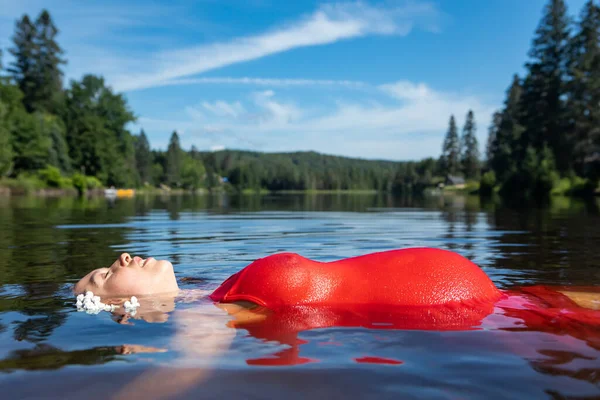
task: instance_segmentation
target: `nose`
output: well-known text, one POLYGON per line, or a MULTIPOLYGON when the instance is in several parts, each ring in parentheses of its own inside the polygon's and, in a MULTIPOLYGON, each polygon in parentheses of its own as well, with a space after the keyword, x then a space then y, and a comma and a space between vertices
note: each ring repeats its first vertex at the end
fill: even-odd
POLYGON ((132 259, 130 255, 127 253, 122 253, 119 258, 121 266, 125 266, 129 264, 130 263, 132 259))

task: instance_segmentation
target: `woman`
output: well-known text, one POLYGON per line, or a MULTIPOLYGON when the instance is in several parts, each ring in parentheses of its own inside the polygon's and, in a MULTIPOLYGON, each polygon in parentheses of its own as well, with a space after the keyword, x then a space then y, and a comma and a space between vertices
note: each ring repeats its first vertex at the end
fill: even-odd
MULTIPOLYGON (((317 307, 328 312, 330 321, 322 321, 321 325, 347 325, 352 322, 363 326, 378 313, 390 314, 401 313, 405 328, 408 314, 417 329, 467 328, 492 311, 494 302, 503 296, 482 270, 464 257, 449 251, 430 248, 413 248, 382 252, 325 263, 311 260, 292 253, 275 254, 255 261, 225 281, 209 297, 217 303, 238 305, 237 311, 261 308, 280 313, 293 313, 297 321, 302 307, 317 307)), ((93 270, 75 285, 75 293, 91 292, 103 297, 164 295, 178 291, 178 285, 170 262, 151 258, 143 259, 124 253, 110 267, 93 270)))
MULTIPOLYGON (((431 248, 411 248, 379 252, 332 262, 314 261, 293 253, 274 254, 257 260, 223 282, 209 297, 220 307, 235 317, 231 325, 248 327, 251 322, 269 320, 268 329, 277 326, 279 331, 295 332, 311 328, 335 326, 385 326, 398 329, 427 329, 431 330, 470 329, 476 327, 500 305, 513 309, 528 311, 538 319, 564 321, 597 322, 599 303, 595 289, 533 287, 510 291, 499 291, 480 268, 467 259, 453 252, 431 248), (565 308, 578 311, 565 313, 565 308)), ((144 259, 124 253, 110 267, 97 269, 84 276, 75 286, 75 293, 90 291, 104 298, 104 303, 132 295, 142 296, 142 303, 167 303, 169 311, 173 309, 173 303, 155 300, 173 297, 179 291, 172 264, 168 261, 151 258, 144 259)), ((259 326, 260 336, 267 336, 259 326)))
MULTIPOLYGON (((180 350, 191 364, 197 359, 207 360, 226 350, 236 331, 230 328, 243 328, 256 338, 289 346, 270 356, 246 360, 249 365, 292 365, 314 361, 301 355, 302 339, 297 338, 300 332, 316 328, 337 327, 365 327, 375 329, 467 330, 474 329, 492 329, 502 343, 503 332, 526 329, 538 332, 568 333, 593 348, 600 349, 600 317, 598 292, 594 289, 531 287, 508 291, 499 291, 484 272, 469 260, 453 252, 428 248, 415 248, 376 253, 330 262, 317 262, 292 253, 275 254, 257 260, 229 278, 208 296, 216 306, 183 307, 174 314, 176 325, 180 327, 171 344, 171 349, 180 350)), ((81 293, 90 290, 109 303, 130 295, 140 296, 141 308, 139 317, 150 321, 162 319, 150 316, 167 303, 166 311, 171 311, 178 287, 171 263, 163 260, 143 259, 124 253, 110 267, 93 270, 76 284, 75 293, 81 293)), ((158 370, 144 376, 123 390, 123 397, 145 390, 172 394, 197 383, 205 376, 205 370, 192 369, 169 376, 170 388, 152 386, 151 382, 163 382, 168 371, 158 370)), ((507 341, 507 350, 522 355, 537 348, 534 343, 518 349, 507 341)), ((402 361, 368 356, 355 361, 398 364, 402 361)), ((119 308, 119 321, 127 321, 127 315, 119 308)))

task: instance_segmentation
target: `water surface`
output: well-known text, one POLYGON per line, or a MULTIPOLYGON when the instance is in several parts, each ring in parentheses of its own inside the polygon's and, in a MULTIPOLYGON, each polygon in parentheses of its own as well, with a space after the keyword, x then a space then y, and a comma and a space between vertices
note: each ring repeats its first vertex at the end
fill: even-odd
MULTIPOLYGON (((179 327, 173 317, 160 324, 137 319, 119 325, 107 312, 96 316, 76 312, 70 287, 89 270, 110 264, 122 252, 172 260, 182 287, 209 290, 253 260, 274 252, 290 251, 323 261, 408 246, 431 246, 454 250, 478 263, 500 288, 539 284, 600 286, 600 261, 597 256, 600 239, 599 202, 557 198, 545 206, 519 210, 469 197, 453 196, 418 199, 373 195, 251 196, 247 197, 141 197, 113 202, 103 199, 0 198, 0 390, 11 398, 108 398, 133 385, 167 384, 174 375, 193 370, 195 384, 180 397, 299 398, 399 398, 551 398, 600 396, 600 343, 571 336, 568 332, 498 332, 479 330, 447 332, 353 328, 316 329, 302 332, 298 356, 307 363, 275 366, 255 365, 248 360, 268 358, 286 351, 286 344, 258 339, 242 329, 234 331, 231 341, 222 351, 203 357, 199 344, 196 357, 190 359, 191 350, 173 344, 179 327), (136 352, 125 344, 167 350, 159 353, 136 352), (159 367, 162 372, 148 382, 142 380, 159 367), (510 351, 516 346, 523 348, 535 341, 531 351, 510 351)), ((210 338, 199 337, 196 342, 211 348, 210 338)), ((200 315, 197 320, 210 325, 211 315, 200 315)), ((179 301, 176 309, 185 311, 189 306, 179 301)))

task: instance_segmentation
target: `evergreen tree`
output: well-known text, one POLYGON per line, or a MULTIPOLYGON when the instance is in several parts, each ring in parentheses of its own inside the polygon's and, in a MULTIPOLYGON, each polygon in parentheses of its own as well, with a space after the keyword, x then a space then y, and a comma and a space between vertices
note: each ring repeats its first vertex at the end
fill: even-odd
POLYGON ((8 112, 9 112, 8 105, 4 104, 0 98, 0 178, 7 175, 11 172, 12 168, 13 155, 11 141, 11 133, 9 129, 8 112))
POLYGON ((449 127, 443 144, 442 159, 445 174, 456 175, 460 170, 460 146, 455 119, 452 114, 449 121, 449 127))
POLYGON ((43 136, 48 136, 51 141, 51 145, 49 153, 48 162, 49 164, 58 168, 63 173, 69 173, 71 170, 71 162, 65 136, 65 128, 61 119, 53 115, 47 114, 40 114, 40 128, 43 132, 43 136))
MULTIPOLYGON (((569 20, 564 0, 549 0, 543 17, 537 29, 529 55, 533 61, 526 64, 528 74, 524 81, 521 107, 522 111, 522 120, 525 130, 522 136, 521 148, 525 149, 530 145, 536 151, 541 151, 547 143, 556 159, 559 170, 565 172, 569 167, 569 153, 565 147, 568 143, 565 133, 565 108, 563 98, 566 92, 564 81, 565 80, 569 34, 569 20)), ((525 154, 520 154, 522 160, 525 154)))
POLYGON ((522 92, 522 89, 519 77, 514 74, 512 83, 507 91, 507 95, 501 115, 496 135, 494 150, 490 160, 490 165, 500 183, 505 182, 511 174, 517 173, 517 167, 518 161, 523 159, 525 155, 525 150, 521 148, 523 129, 519 121, 522 92))
POLYGON ((502 113, 498 111, 493 114, 492 121, 488 130, 488 138, 486 143, 485 158, 486 162, 486 166, 489 170, 491 167, 492 160, 497 151, 497 137, 498 133, 502 120, 502 113))
POLYGON ((148 140, 143 129, 142 129, 137 137, 135 137, 135 153, 136 167, 142 184, 152 184, 153 182, 152 171, 153 159, 148 140))
POLYGON ((166 177, 168 186, 179 187, 182 185, 181 176, 183 164, 183 152, 180 146, 179 136, 175 130, 171 136, 166 155, 166 177))
POLYGON ((37 53, 36 61, 37 77, 37 83, 36 98, 34 108, 51 112, 55 111, 62 96, 62 81, 63 73, 60 68, 61 64, 65 64, 67 62, 61 57, 64 52, 57 43, 56 38, 59 32, 47 10, 42 10, 35 22, 35 26, 36 36, 34 41, 36 45, 37 53))
POLYGON ((461 154, 461 162, 464 175, 466 179, 474 179, 478 177, 480 165, 479 164, 479 155, 478 142, 476 136, 476 125, 473 111, 469 110, 466 119, 461 138, 461 145, 462 149, 461 154))
POLYGON ((52 140, 43 128, 43 114, 39 113, 31 114, 27 113, 23 108, 15 111, 13 129, 11 133, 11 142, 14 153, 14 167, 16 172, 43 169, 49 164, 49 157, 52 147, 52 140))
POLYGON ((582 11, 577 31, 570 43, 568 76, 569 74, 567 103, 568 125, 573 152, 573 164, 576 172, 596 180, 600 177, 600 160, 598 160, 600 153, 600 7, 590 0, 585 5, 582 11))
POLYGON ((8 69, 23 94, 23 103, 29 112, 33 111, 35 102, 37 87, 37 62, 36 58, 38 53, 36 41, 37 34, 35 26, 26 14, 16 23, 15 32, 12 39, 15 46, 9 49, 15 60, 11 63, 8 69))

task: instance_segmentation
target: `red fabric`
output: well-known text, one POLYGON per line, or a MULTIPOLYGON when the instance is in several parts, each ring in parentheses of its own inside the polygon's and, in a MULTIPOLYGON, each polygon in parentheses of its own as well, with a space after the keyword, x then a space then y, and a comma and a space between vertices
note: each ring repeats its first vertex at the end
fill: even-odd
MULTIPOLYGON (((561 287, 532 286, 500 292, 478 266, 457 254, 439 249, 418 248, 383 252, 326 263, 309 260, 296 254, 285 253, 273 255, 257 260, 225 281, 210 297, 216 302, 251 301, 267 308, 257 310, 266 318, 256 321, 232 321, 232 326, 246 330, 253 337, 269 341, 277 341, 290 347, 272 355, 246 361, 252 365, 293 365, 320 361, 302 354, 302 345, 307 342, 298 337, 298 333, 312 329, 332 327, 362 327, 373 329, 461 330, 480 329, 488 331, 497 339, 494 343, 524 357, 537 360, 541 354, 548 355, 548 334, 561 345, 560 350, 537 364, 541 368, 555 368, 574 354, 595 355, 590 349, 600 349, 600 311, 582 308, 560 292, 561 287), (513 332, 525 332, 528 334, 514 336, 513 332)), ((365 354, 355 358, 355 362, 390 362, 377 355, 365 354)), ((583 288, 569 287, 571 291, 598 292, 599 288, 583 288)))
POLYGON ((284 307, 305 305, 316 306, 410 306, 417 307, 457 303, 492 302, 500 298, 501 294, 483 271, 469 260, 453 252, 430 248, 412 248, 375 253, 331 262, 314 261, 292 253, 276 254, 257 260, 229 278, 211 295, 211 299, 218 302, 250 301, 274 310, 284 307))

